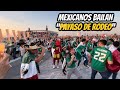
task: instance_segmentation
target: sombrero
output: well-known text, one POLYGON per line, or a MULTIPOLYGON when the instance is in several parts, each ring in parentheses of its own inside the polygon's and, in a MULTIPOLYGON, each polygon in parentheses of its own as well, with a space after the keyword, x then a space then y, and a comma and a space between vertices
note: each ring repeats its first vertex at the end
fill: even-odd
POLYGON ((41 48, 36 45, 32 46, 29 46, 29 48, 24 48, 27 50, 34 50, 39 48, 41 48))
POLYGON ((14 44, 9 43, 11 44, 8 44, 8 46, 12 46, 14 44))

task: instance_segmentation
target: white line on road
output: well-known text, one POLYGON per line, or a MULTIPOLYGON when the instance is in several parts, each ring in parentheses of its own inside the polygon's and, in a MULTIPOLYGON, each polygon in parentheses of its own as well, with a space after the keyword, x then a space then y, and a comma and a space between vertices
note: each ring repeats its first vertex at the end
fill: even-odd
POLYGON ((17 58, 13 60, 10 60, 10 63, 17 61, 21 59, 21 57, 17 58))

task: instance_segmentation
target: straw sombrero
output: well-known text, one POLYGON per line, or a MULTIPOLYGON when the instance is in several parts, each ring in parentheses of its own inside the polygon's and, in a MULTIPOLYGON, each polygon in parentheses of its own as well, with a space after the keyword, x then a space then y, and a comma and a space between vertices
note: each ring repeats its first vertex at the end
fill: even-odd
POLYGON ((27 50, 34 50, 39 48, 41 48, 36 45, 32 46, 29 46, 29 48, 24 48, 27 50))
POLYGON ((14 44, 9 43, 11 44, 8 44, 8 46, 12 46, 14 44))

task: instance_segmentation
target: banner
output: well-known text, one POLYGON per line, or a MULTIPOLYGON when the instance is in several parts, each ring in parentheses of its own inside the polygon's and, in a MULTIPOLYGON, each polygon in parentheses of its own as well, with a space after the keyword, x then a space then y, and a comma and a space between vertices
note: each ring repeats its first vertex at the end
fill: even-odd
POLYGON ((0 28, 0 42, 2 42, 3 38, 2 31, 0 28))
POLYGON ((6 29, 6 35, 8 39, 9 43, 10 41, 10 36, 9 31, 10 30, 6 29))
POLYGON ((17 39, 15 32, 15 30, 12 30, 12 32, 14 37, 15 43, 17 39))

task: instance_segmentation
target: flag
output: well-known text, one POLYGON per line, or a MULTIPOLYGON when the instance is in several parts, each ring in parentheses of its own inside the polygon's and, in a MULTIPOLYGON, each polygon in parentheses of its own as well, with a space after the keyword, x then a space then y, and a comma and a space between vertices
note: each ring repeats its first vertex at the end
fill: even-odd
POLYGON ((8 39, 9 43, 10 41, 10 36, 9 31, 10 30, 6 29, 6 34, 8 35, 6 35, 8 39))
POLYGON ((24 58, 23 56, 23 58, 20 69, 20 75, 22 79, 29 79, 27 78, 31 79, 29 78, 33 79, 35 76, 37 79, 37 72, 38 74, 37 70, 36 63, 34 59, 33 59, 31 55, 33 54, 30 54, 28 51, 26 54, 27 57, 24 58))
POLYGON ((12 30, 12 32, 14 37, 15 43, 17 39, 15 32, 15 30, 12 30))
POLYGON ((2 42, 3 38, 2 32, 0 28, 0 42, 2 42))

